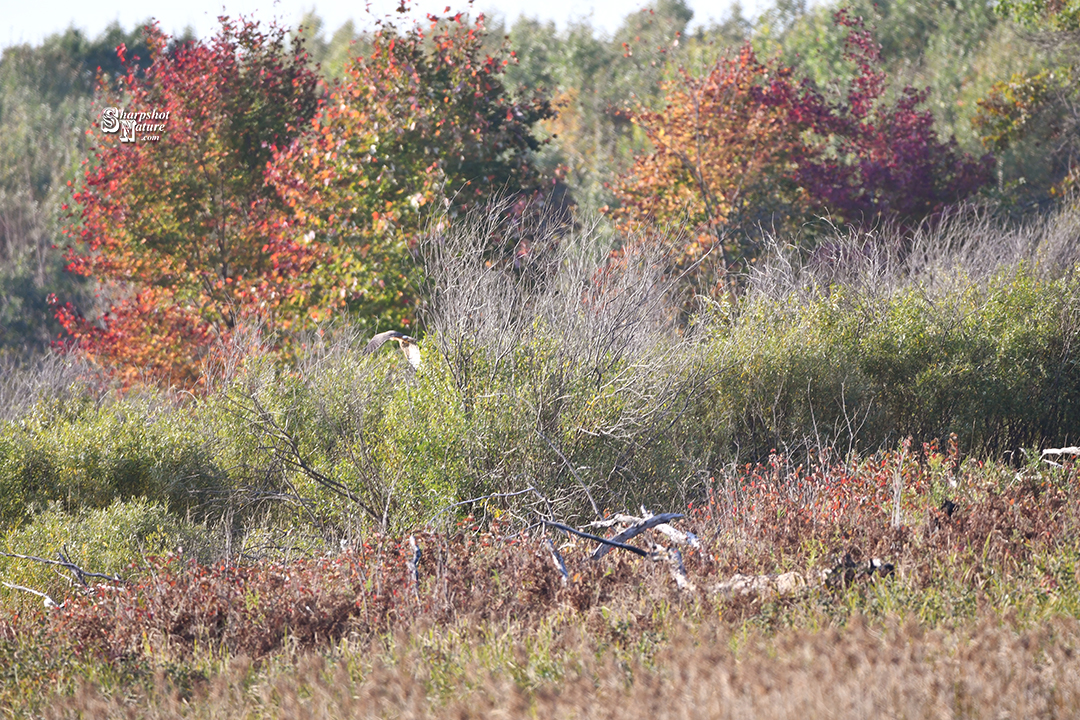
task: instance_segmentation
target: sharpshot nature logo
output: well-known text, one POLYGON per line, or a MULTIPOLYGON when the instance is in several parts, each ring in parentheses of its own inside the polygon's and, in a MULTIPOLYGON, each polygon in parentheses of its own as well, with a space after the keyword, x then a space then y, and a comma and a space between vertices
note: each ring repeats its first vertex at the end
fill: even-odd
POLYGON ((100 128, 105 133, 120 133, 120 143, 133 143, 138 141, 151 142, 158 142, 166 127, 166 122, 169 118, 170 112, 162 112, 154 110, 133 112, 125 111, 116 107, 109 107, 102 110, 100 128))

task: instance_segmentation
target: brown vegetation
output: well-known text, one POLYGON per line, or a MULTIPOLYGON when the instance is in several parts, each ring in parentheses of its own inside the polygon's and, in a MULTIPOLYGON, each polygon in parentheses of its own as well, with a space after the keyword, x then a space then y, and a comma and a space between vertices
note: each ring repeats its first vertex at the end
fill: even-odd
POLYGON ((666 565, 619 551, 591 561, 592 544, 578 539, 561 545, 570 578, 564 583, 541 536, 502 536, 499 525, 414 535, 421 551, 416 588, 408 568, 410 543, 375 535, 333 558, 203 566, 173 558, 152 561, 132 584, 70 599, 66 607, 48 616, 26 613, 0 621, 0 653, 9 661, 0 698, 23 714, 53 717, 354 717, 623 716, 630 710, 659 717, 1063 717, 1079 711, 1080 569, 1074 548, 1080 519, 1076 471, 1028 468, 1016 475, 1003 466, 964 462, 927 444, 919 454, 907 448, 858 463, 808 472, 787 466, 782 457, 729 478, 707 503, 676 523, 700 537, 705 548, 683 553, 693 590, 679 590, 666 565), (717 592, 734 573, 771 574, 796 571, 806 582, 787 591, 717 592), (901 483, 899 525, 889 501, 897 498, 894 482, 901 483))
MULTIPOLYGON (((509 631, 503 645, 507 663, 495 672, 483 660, 469 659, 455 669, 458 676, 442 687, 444 700, 430 693, 443 680, 430 652, 409 641, 369 660, 359 647, 337 655, 298 654, 260 673, 254 684, 252 662, 245 657, 227 661, 224 672, 188 694, 160 672, 151 690, 137 698, 109 697, 90 686, 74 697, 57 698, 44 717, 292 717, 325 718, 384 717, 408 718, 545 717, 625 718, 629 715, 662 718, 867 718, 872 717, 959 718, 992 717, 1042 718, 1075 716, 1080 709, 1080 663, 1077 652, 1080 630, 1075 621, 1059 620, 1033 630, 1021 630, 990 617, 952 632, 928 632, 915 623, 897 623, 880 630, 857 620, 844 629, 788 630, 772 638, 734 635, 722 623, 681 629, 649 663, 621 663, 605 656, 600 640, 568 631, 562 649, 581 658, 558 682, 543 682, 542 668, 531 662, 525 633, 509 631)), ((432 642, 446 642, 442 634, 432 642)))

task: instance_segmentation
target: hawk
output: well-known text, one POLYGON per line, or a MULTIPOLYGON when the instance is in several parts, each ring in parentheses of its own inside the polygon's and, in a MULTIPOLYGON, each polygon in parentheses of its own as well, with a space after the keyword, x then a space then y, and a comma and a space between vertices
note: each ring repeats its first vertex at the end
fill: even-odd
POLYGON ((390 340, 396 341, 408 361, 414 369, 419 369, 421 362, 421 354, 417 339, 397 331, 389 330, 375 335, 364 348, 363 353, 368 354, 373 353, 390 340))

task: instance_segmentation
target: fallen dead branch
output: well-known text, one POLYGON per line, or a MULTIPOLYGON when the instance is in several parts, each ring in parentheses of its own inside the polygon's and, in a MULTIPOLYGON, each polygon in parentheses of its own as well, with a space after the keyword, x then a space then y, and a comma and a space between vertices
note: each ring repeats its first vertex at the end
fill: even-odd
POLYGON ((407 568, 409 572, 413 587, 414 595, 417 601, 419 601, 419 564, 421 556, 421 551, 416 541, 415 536, 408 537, 408 545, 411 553, 407 559, 407 568))
POLYGON ((666 561, 672 576, 679 590, 689 592, 695 592, 698 588, 689 580, 680 550, 676 547, 666 547, 656 544, 653 555, 658 560, 662 559, 666 561))
POLYGON ((711 591, 715 594, 720 594, 728 597, 773 594, 783 597, 792 595, 805 588, 808 584, 804 576, 796 572, 789 572, 776 575, 745 575, 736 573, 727 580, 713 585, 711 591))
POLYGON ((615 547, 629 551, 642 557, 649 557, 649 553, 637 547, 620 542, 616 540, 611 540, 592 534, 581 531, 564 524, 552 521, 544 520, 543 524, 549 527, 556 528, 583 538, 592 540, 608 546, 615 547))
MULTIPOLYGON (((694 592, 698 588, 688 579, 680 550, 675 546, 669 547, 651 542, 649 552, 628 544, 625 541, 651 529, 656 529, 679 544, 700 548, 700 543, 692 533, 685 533, 669 525, 669 521, 685 517, 680 513, 663 513, 655 516, 642 506, 643 518, 619 514, 610 519, 591 523, 590 527, 612 527, 617 524, 630 526, 609 539, 577 530, 561 523, 544 521, 544 524, 599 543, 598 547, 590 555, 590 559, 599 560, 612 548, 624 549, 651 560, 666 562, 678 588, 683 591, 694 592)), ((561 574, 564 585, 570 580, 564 561, 549 538, 547 544, 556 568, 561 574)))
MULTIPOLYGON (((694 535, 682 532, 669 525, 669 521, 685 517, 680 513, 663 513, 659 515, 654 515, 642 508, 644 517, 640 517, 618 514, 609 520, 595 522, 590 525, 596 527, 611 527, 617 524, 630 525, 610 540, 615 543, 622 543, 636 536, 649 529, 656 529, 666 535, 677 543, 699 548, 700 544, 694 535)), ((592 559, 598 559, 604 556, 611 547, 602 545, 593 552, 592 559)))
POLYGON ((57 554, 61 560, 52 560, 35 556, 0 551, 0 556, 26 560, 63 567, 74 573, 77 580, 84 587, 90 587, 87 578, 97 578, 116 583, 124 583, 118 575, 110 575, 86 571, 69 560, 62 552, 57 554))
POLYGON ((1041 451, 1040 457, 1042 461, 1052 466, 1058 467, 1062 467, 1061 463, 1046 459, 1048 455, 1058 456, 1065 455, 1075 456, 1080 455, 1080 447, 1074 446, 1059 448, 1048 448, 1041 451))
POLYGON ((45 593, 28 587, 11 583, 4 581, 0 581, 0 584, 10 589, 26 592, 44 599, 44 604, 46 608, 62 608, 64 603, 57 603, 52 597, 45 593))

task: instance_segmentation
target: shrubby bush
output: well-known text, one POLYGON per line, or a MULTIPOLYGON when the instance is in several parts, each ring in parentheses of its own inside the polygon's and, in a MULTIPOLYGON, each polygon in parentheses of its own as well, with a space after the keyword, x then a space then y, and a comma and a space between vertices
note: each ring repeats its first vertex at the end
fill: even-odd
POLYGON ((328 540, 357 512, 368 522, 380 523, 386 512, 387 493, 368 444, 377 430, 375 416, 381 412, 394 386, 386 380, 387 368, 360 353, 364 339, 352 327, 338 327, 307 336, 304 352, 294 365, 285 366, 260 351, 249 352, 235 372, 218 383, 213 392, 201 400, 197 412, 213 443, 215 462, 228 473, 233 508, 247 517, 265 511, 270 504, 275 521, 297 521, 325 528, 328 540))
POLYGON ((1066 211, 1042 222, 1005 230, 975 213, 954 216, 906 237, 885 230, 844 234, 810 252, 775 247, 747 278, 744 295, 704 303, 687 324, 676 262, 647 237, 628 241, 615 254, 588 227, 521 231, 532 243, 495 251, 489 237, 518 237, 492 213, 437 226, 421 247, 426 268, 423 364, 416 372, 393 349, 362 355, 366 335, 345 323, 299 337, 292 363, 256 344, 226 360, 203 396, 128 395, 115 400, 105 391, 44 384, 35 401, 10 415, 0 436, 0 511, 7 526, 32 525, 43 512, 78 513, 140 498, 216 530, 230 551, 254 555, 338 547, 368 527, 393 532, 419 527, 439 528, 466 513, 527 524, 539 517, 580 520, 610 509, 678 507, 695 498, 731 462, 761 461, 775 448, 791 456, 831 448, 835 457, 955 434, 964 453, 995 454, 1074 441, 1080 382, 1072 349, 1080 312, 1074 238, 1079 214, 1066 211))
MULTIPOLYGON (((474 213, 467 222, 434 232, 425 243, 429 305, 422 369, 414 373, 394 351, 368 358, 359 355, 360 339, 347 328, 327 328, 294 367, 282 368, 263 358, 247 362, 220 396, 207 398, 207 419, 223 442, 218 457, 246 498, 287 498, 287 506, 276 511, 323 528, 328 541, 352 530, 355 516, 382 528, 404 528, 453 518, 443 509, 474 497, 520 492, 515 508, 560 514, 661 498, 666 502, 682 494, 687 479, 665 429, 694 375, 690 348, 697 340, 679 335, 670 294, 676 284, 664 275, 663 256, 644 245, 623 253, 614 265, 590 235, 535 241, 525 254, 522 246, 491 252, 490 235, 514 236, 490 216, 474 213)), ((481 503, 459 507, 482 511, 481 503)))
POLYGON ((749 301, 729 330, 713 339, 736 363, 719 374, 712 387, 712 421, 729 435, 728 442, 756 459, 771 447, 824 446, 866 450, 897 443, 902 437, 941 438, 956 432, 966 450, 995 453, 1068 440, 1077 420, 1077 395, 1080 379, 1070 347, 1080 301, 1077 278, 1072 275, 1052 279, 1039 276, 1035 268, 1022 266, 1013 272, 1002 271, 984 285, 961 277, 950 293, 936 293, 916 283, 887 296, 872 296, 835 285, 801 301, 758 298, 749 301))
POLYGON ((180 515, 199 509, 226 479, 214 462, 192 416, 161 396, 130 397, 114 402, 96 402, 89 388, 74 397, 66 394, 41 398, 20 416, 0 423, 0 521, 9 526, 17 525, 54 504, 69 512, 105 508, 117 499, 144 498, 162 503, 180 515))
POLYGON ((1035 445, 1068 441, 1076 420, 1077 372, 1072 347, 1080 301, 1071 241, 1077 214, 1068 210, 1046 220, 1007 230, 974 213, 957 215, 915 237, 901 253, 896 238, 855 234, 800 258, 780 253, 758 273, 733 319, 712 340, 738 361, 713 387, 718 424, 755 460, 772 447, 824 444, 869 451, 908 436, 926 440, 956 433, 966 451, 999 454, 1035 445))
MULTIPOLYGON (((133 563, 143 569, 149 557, 178 553, 207 562, 217 559, 220 544, 206 527, 185 521, 162 504, 138 498, 127 501, 118 500, 102 508, 85 508, 70 513, 55 505, 34 516, 32 521, 20 526, 9 526, 0 538, 0 550, 56 561, 59 552, 85 571, 124 577, 130 575, 133 563)), ((59 602, 73 592, 74 574, 56 566, 9 557, 0 557, 0 577, 9 582, 45 592, 59 602)), ((41 604, 30 596, 6 589, 0 591, 6 604, 41 604)), ((91 579, 92 584, 102 583, 102 579, 91 579)))

